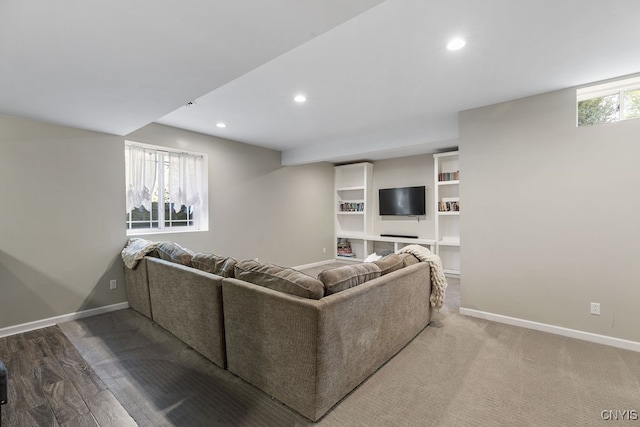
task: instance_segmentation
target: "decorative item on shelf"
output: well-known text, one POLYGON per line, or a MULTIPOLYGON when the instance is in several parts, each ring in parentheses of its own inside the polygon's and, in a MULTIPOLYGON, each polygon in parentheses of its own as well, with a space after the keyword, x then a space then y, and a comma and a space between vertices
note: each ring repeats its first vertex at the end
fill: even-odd
POLYGON ((355 253, 352 252, 351 244, 347 239, 343 238, 339 238, 338 240, 337 247, 337 255, 343 257, 355 257, 355 253))
POLYGON ((456 172, 443 172, 439 173, 438 177, 438 181, 442 182, 443 181, 454 181, 459 180, 459 171, 454 171, 456 172))
POLYGON ((442 198, 442 199, 439 203, 438 210, 441 212, 456 212, 460 211, 459 198, 442 198))
POLYGON ((364 203, 362 202, 343 202, 341 201, 339 205, 339 211, 342 212, 363 212, 364 210, 364 203))

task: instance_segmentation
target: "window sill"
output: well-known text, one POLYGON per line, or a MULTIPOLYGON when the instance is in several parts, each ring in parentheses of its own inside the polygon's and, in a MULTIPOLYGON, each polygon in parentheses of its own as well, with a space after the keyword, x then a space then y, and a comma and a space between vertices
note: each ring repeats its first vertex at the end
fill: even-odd
POLYGON ((182 228, 176 228, 154 229, 141 229, 127 230, 126 236, 138 236, 151 235, 168 234, 187 233, 200 232, 204 232, 208 231, 208 228, 200 228, 200 229, 188 227, 182 228))

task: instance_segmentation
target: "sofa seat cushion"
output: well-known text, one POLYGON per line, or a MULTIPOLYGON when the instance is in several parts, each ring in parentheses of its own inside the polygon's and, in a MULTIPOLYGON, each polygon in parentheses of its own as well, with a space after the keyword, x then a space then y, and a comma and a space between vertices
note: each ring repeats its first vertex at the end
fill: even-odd
POLYGON ((379 267, 381 271, 381 275, 384 275, 402 268, 405 266, 403 257, 397 254, 391 253, 378 260, 372 262, 379 267))
POLYGON ((161 259, 172 262, 187 266, 191 266, 191 260, 195 253, 188 249, 182 247, 176 243, 170 242, 162 242, 157 245, 157 250, 159 255, 161 259))
POLYGON ((263 264, 253 260, 241 260, 235 266, 235 278, 261 286, 289 294, 310 299, 321 299, 324 295, 324 287, 321 281, 306 274, 293 269, 278 266, 270 264, 263 264))
POLYGON ((318 275, 318 279, 323 283, 325 290, 325 295, 330 295, 356 286, 381 276, 381 270, 379 266, 373 263, 358 263, 360 264, 347 265, 332 269, 324 270, 318 275))
POLYGON ((219 256, 214 254, 200 253, 196 253, 191 260, 191 265, 195 268, 226 278, 230 277, 234 277, 234 269, 237 262, 235 258, 219 256))

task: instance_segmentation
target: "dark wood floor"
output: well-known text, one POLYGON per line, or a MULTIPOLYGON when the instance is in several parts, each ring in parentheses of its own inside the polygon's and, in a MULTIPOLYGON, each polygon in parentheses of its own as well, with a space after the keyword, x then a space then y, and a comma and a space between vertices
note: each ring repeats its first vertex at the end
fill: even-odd
POLYGON ((2 426, 70 426, 135 426, 136 424, 57 326, 53 326, 33 331, 0 338, 0 356, 8 370, 9 403, 2 406, 2 426))
MULTIPOLYGON (((9 404, 2 406, 2 427, 9 426, 119 426, 137 426, 134 421, 57 325, 21 334, 0 338, 0 357, 7 367, 9 374, 9 404)), ((202 370, 194 369, 200 364, 185 355, 196 353, 184 351, 185 345, 175 347, 181 356, 176 356, 177 369, 173 369, 175 375, 183 377, 180 386, 193 388, 193 393, 179 392, 181 401, 190 395, 202 395, 201 390, 206 390, 206 408, 202 413, 210 416, 215 406, 211 404, 217 394, 222 396, 216 401, 238 405, 247 400, 253 402, 255 407, 270 408, 266 413, 279 419, 297 419, 298 415, 290 415, 288 410, 264 404, 264 399, 270 400, 256 389, 246 385, 241 386, 243 398, 237 401, 230 398, 235 394, 224 393, 224 384, 235 386, 240 380, 206 361, 202 370)), ((458 279, 450 279, 443 313, 458 312, 460 292, 458 279)), ((140 326, 135 321, 129 334, 114 334, 122 337, 120 344, 126 353, 134 340, 140 340, 140 326)), ((168 414, 163 412, 163 417, 173 416, 182 421, 172 425, 193 425, 193 412, 186 416, 176 408, 168 414)), ((151 408, 165 408, 168 394, 164 393, 153 401, 153 387, 147 398, 151 408)), ((154 365, 141 363, 138 368, 137 380, 143 380, 145 374, 154 373, 154 365)), ((150 334, 153 338, 142 343, 152 347, 158 338, 155 325, 150 334)), ((112 330, 113 325, 106 322, 97 331, 112 330)), ((196 399, 186 399, 197 407, 202 402, 196 399)), ((253 419, 247 414, 244 420, 248 426, 253 419)), ((127 353, 128 361, 136 360, 134 355, 127 353)), ((154 384, 155 377, 144 384, 154 384)), ((141 322, 146 324, 147 319, 140 316, 141 322)), ((125 323, 120 322, 118 327, 125 328, 125 323)), ((141 424, 152 425, 141 420, 141 424)), ((257 414, 263 413, 254 408, 257 414)))

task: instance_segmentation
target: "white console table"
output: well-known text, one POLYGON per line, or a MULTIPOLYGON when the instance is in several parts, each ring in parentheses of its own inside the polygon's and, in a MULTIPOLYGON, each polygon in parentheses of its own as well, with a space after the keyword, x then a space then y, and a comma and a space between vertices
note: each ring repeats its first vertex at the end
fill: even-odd
POLYGON ((376 242, 384 242, 393 244, 393 252, 397 251, 403 247, 408 245, 415 244, 421 245, 426 247, 433 252, 435 251, 435 245, 436 241, 433 239, 409 238, 403 237, 395 237, 356 234, 341 234, 336 237, 341 238, 345 238, 351 243, 352 251, 357 255, 354 257, 344 257, 336 254, 336 259, 347 259, 361 261, 365 259, 370 254, 374 252, 374 247, 376 242))

